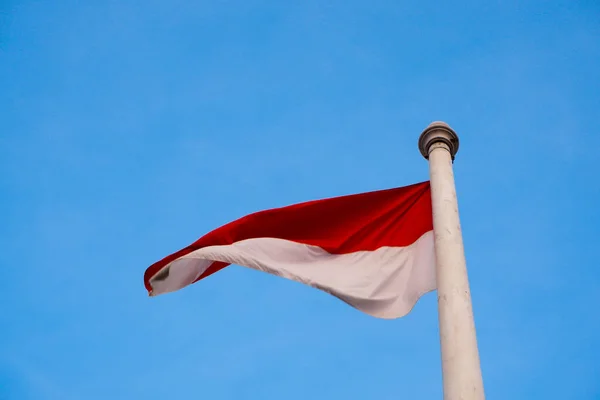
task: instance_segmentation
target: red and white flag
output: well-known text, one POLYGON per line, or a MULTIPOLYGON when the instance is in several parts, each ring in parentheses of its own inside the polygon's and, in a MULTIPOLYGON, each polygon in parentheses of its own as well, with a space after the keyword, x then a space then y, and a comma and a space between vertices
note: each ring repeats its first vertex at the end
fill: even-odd
POLYGON ((407 314, 422 295, 436 289, 434 239, 429 181, 405 187, 312 201, 254 213, 225 225, 203 236, 193 243, 150 266, 144 276, 145 285, 151 296, 175 291, 205 278, 231 264, 243 266, 300 282, 331 294, 359 310, 376 317, 385 318, 397 318, 407 314))

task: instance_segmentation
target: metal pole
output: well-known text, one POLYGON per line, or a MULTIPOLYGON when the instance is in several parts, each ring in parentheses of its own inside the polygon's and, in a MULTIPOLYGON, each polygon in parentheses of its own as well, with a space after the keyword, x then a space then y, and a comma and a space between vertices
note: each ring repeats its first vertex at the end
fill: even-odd
POLYGON ((459 145, 458 135, 444 122, 432 122, 419 137, 419 148, 422 154, 429 162, 435 244, 439 326, 440 334, 444 400, 481 400, 485 399, 471 300, 456 194, 452 164, 459 145))

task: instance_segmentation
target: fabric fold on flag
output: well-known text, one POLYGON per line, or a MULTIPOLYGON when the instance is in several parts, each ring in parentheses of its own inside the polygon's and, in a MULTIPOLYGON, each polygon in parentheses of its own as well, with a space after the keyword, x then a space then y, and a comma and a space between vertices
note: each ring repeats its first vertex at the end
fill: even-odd
POLYGON ((203 236, 193 243, 150 266, 146 271, 144 278, 146 289, 153 296, 178 290, 205 278, 231 264, 247 267, 299 282, 331 294, 355 308, 375 317, 391 319, 404 316, 411 310, 422 295, 436 289, 434 241, 429 181, 404 187, 317 200, 254 213, 227 224, 203 236))

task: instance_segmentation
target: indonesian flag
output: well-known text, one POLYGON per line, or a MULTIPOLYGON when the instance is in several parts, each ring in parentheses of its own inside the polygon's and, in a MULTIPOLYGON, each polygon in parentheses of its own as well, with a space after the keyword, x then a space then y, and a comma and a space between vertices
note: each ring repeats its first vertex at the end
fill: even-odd
POLYGON ((190 245, 151 265, 146 271, 144 278, 146 288, 151 296, 178 290, 207 277, 231 264, 243 266, 300 282, 333 295, 355 308, 376 317, 392 319, 407 315, 422 295, 436 289, 433 224, 429 181, 404 187, 312 201, 254 213, 227 224, 203 236, 190 245))

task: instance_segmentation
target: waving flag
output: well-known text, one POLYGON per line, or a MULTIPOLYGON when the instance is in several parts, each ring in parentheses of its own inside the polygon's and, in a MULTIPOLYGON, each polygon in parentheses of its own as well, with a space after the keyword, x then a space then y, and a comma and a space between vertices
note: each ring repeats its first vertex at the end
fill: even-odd
POLYGON ((423 294, 436 289, 435 259, 430 186, 429 181, 410 186, 312 201, 251 214, 223 226, 203 236, 193 243, 155 263, 146 270, 144 282, 151 296, 175 291, 201 280, 231 264, 240 265, 303 283, 326 292, 370 315, 382 318, 397 318, 407 314, 423 294))

